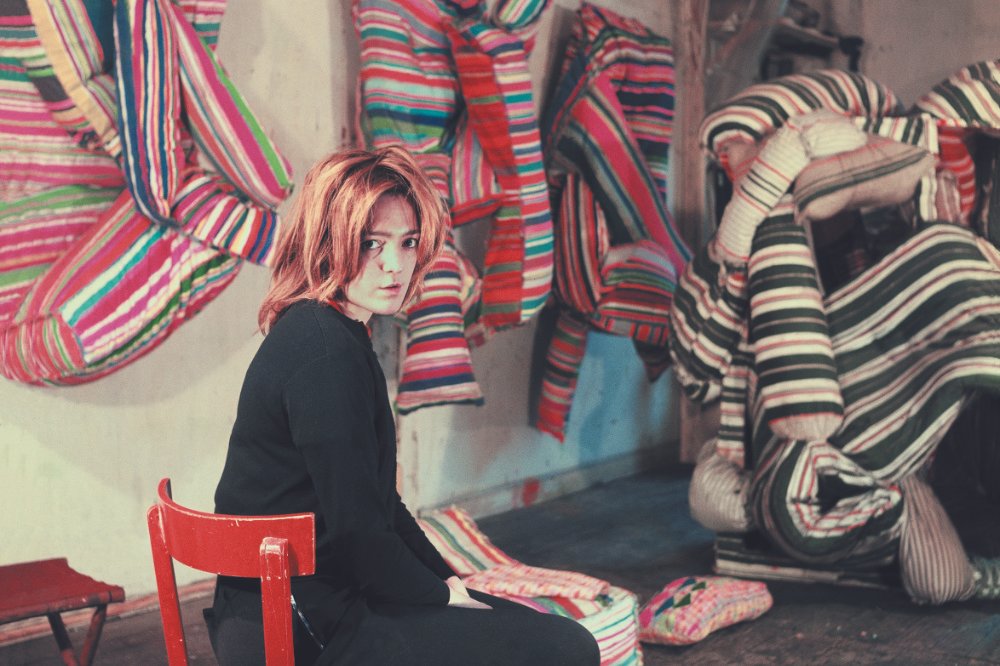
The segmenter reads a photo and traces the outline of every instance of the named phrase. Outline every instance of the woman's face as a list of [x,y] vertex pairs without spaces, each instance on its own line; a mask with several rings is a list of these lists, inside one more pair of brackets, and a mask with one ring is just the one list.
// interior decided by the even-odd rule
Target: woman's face
[[347,315],[362,322],[367,322],[373,314],[387,315],[394,314],[402,307],[417,260],[417,251],[419,232],[413,207],[405,198],[397,195],[386,195],[377,202],[373,211],[373,222],[362,238],[360,273],[346,286],[343,308]]

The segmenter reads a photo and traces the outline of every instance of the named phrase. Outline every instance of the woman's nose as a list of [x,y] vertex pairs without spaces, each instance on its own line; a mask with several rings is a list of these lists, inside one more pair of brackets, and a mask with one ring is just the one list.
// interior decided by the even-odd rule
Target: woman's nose
[[380,255],[383,270],[387,272],[398,272],[400,269],[400,258],[397,250],[387,245],[383,249]]

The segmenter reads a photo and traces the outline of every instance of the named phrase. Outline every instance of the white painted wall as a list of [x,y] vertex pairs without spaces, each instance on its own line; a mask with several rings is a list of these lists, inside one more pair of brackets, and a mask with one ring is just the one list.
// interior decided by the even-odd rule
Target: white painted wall
[[[123,585],[132,597],[154,590],[144,516],[158,479],[172,476],[176,497],[185,504],[210,510],[244,371],[257,346],[256,310],[267,284],[267,270],[248,265],[234,283],[214,302],[143,360],[95,383],[71,388],[37,388],[0,380],[0,564],[60,556],[88,574]],[[430,407],[400,420],[403,495],[412,508],[430,507],[458,500],[480,515],[517,505],[525,499],[524,480],[539,479],[538,497],[578,488],[594,480],[631,472],[646,461],[675,451],[676,426],[669,375],[650,386],[628,340],[592,333],[564,445],[529,428],[526,393],[535,325],[501,333],[473,355],[486,400],[485,407]],[[348,0],[332,3],[321,0],[241,0],[231,2],[222,29],[218,54],[240,90],[291,161],[299,183],[310,163],[350,140],[357,58]],[[909,16],[929,17],[939,0],[866,0],[858,11],[868,45],[893,44],[891,53],[865,55],[882,80],[914,86],[914,93],[898,88],[908,103],[922,87],[910,63],[947,59],[926,85],[993,49],[1000,56],[993,0],[950,0],[948,32],[923,34],[917,40],[901,29],[893,40],[883,32],[909,23]],[[557,68],[576,0],[557,0],[545,19],[531,64],[538,96],[548,87],[547,73]],[[606,0],[605,4],[669,35],[669,6],[660,0]],[[389,375],[398,349],[393,327],[381,325],[376,336]],[[180,570],[182,583],[203,577],[198,573]]]

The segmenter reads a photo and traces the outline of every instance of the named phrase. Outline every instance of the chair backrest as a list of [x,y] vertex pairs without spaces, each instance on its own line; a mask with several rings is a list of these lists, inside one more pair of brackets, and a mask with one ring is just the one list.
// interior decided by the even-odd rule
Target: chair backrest
[[147,512],[149,530],[169,666],[187,665],[188,661],[173,563],[173,559],[197,570],[235,577],[257,578],[261,581],[266,662],[270,666],[294,663],[290,577],[316,573],[315,516],[311,513],[270,516],[243,516],[215,514],[193,510],[177,504],[171,497],[170,479],[164,478],[159,483],[157,501]]

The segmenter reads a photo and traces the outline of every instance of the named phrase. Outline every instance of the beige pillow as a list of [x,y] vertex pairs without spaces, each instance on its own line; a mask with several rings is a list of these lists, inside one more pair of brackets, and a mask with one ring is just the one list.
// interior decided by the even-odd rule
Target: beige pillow
[[871,135],[865,145],[857,149],[814,160],[799,173],[793,190],[796,220],[801,224],[829,219],[842,211],[899,204],[911,198],[921,178],[933,174],[934,156],[922,148]]

